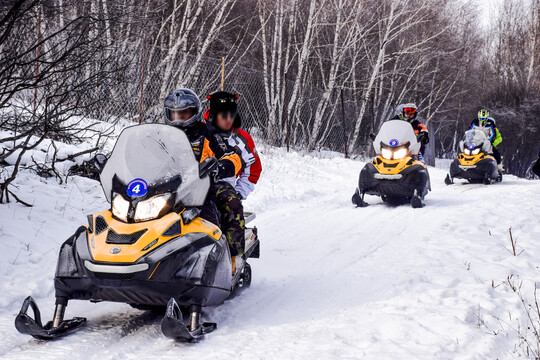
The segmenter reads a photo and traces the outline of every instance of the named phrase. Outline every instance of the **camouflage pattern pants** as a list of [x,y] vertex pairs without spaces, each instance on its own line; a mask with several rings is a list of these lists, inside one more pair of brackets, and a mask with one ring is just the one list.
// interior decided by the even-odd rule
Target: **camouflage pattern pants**
[[242,255],[245,250],[245,223],[242,204],[235,190],[230,183],[219,182],[215,184],[215,202],[221,215],[221,229],[225,236],[229,244],[230,251],[232,256]]

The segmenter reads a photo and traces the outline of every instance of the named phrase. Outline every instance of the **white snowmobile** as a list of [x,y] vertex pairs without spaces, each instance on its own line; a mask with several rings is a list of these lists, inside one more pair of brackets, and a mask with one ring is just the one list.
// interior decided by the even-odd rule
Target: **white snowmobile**
[[490,184],[496,181],[498,182],[502,181],[502,175],[499,171],[496,160],[492,155],[492,145],[482,128],[476,127],[465,132],[463,140],[459,142],[460,154],[451,164],[449,173],[445,179],[447,185],[453,184],[453,178],[467,179],[469,183],[479,183]]
[[383,123],[373,143],[374,148],[378,156],[371,162],[366,164],[360,173],[358,188],[352,198],[352,202],[359,207],[364,207],[368,205],[364,200],[364,194],[381,196],[384,202],[395,205],[410,203],[413,208],[424,207],[424,198],[430,188],[429,174],[425,165],[417,159],[421,144],[419,143],[412,127],[408,122],[399,120],[391,120]]

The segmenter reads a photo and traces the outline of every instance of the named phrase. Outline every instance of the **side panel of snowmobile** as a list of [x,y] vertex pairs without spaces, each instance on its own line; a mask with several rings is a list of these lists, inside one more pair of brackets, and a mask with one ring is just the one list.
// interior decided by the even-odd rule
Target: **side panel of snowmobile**
[[230,293],[232,277],[228,244],[218,227],[200,218],[196,218],[188,224],[183,224],[181,217],[174,213],[157,220],[136,224],[125,224],[115,219],[106,211],[93,216],[92,226],[79,228],[77,237],[72,237],[62,245],[55,280],[56,298],[81,299],[96,301],[112,301],[140,305],[165,306],[171,297],[175,298],[180,305],[198,304],[202,306],[221,304]]
[[418,161],[414,161],[411,157],[397,160],[388,160],[379,156],[371,162],[365,165],[360,174],[359,183],[359,190],[368,194],[382,196],[394,196],[408,198],[412,197],[416,189],[423,197],[430,188],[429,174],[425,165]]
[[462,153],[451,163],[450,170],[450,176],[453,178],[459,178],[466,179],[471,182],[481,181],[487,177],[494,180],[498,178],[498,170],[496,161],[492,156],[481,153],[474,155],[466,155]]

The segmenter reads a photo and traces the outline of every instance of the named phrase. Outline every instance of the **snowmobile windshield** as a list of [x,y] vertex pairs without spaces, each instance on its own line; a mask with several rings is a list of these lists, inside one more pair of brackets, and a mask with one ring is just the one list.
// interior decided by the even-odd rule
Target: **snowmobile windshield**
[[473,129],[466,131],[464,135],[463,139],[460,143],[460,149],[462,152],[466,149],[470,151],[480,147],[484,152],[490,152],[491,145],[488,139],[483,131],[474,127]]
[[382,125],[373,143],[374,148],[377,154],[381,154],[381,147],[386,148],[395,148],[408,146],[410,154],[417,155],[420,148],[420,144],[417,139],[413,129],[410,123],[402,120],[391,120],[382,124]]
[[210,178],[199,179],[199,165],[192,150],[191,144],[183,131],[172,126],[160,124],[145,124],[126,128],[122,131],[106,164],[100,176],[102,186],[108,201],[111,202],[113,191],[118,192],[118,187],[124,195],[133,198],[140,197],[161,191],[176,193],[175,204],[180,203],[184,206],[202,206],[206,197],[210,184]]

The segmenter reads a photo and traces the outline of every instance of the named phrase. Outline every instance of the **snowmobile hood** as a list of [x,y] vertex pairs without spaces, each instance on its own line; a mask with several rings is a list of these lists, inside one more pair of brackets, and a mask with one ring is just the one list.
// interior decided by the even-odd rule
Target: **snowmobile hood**
[[374,148],[377,154],[381,154],[381,145],[396,147],[409,143],[410,143],[409,148],[410,154],[417,155],[420,149],[421,144],[417,140],[415,133],[410,123],[400,120],[391,120],[382,124],[382,125],[373,143]]
[[464,135],[463,140],[459,142],[460,151],[463,152],[465,147],[471,150],[476,148],[482,145],[482,151],[486,153],[491,153],[491,144],[486,135],[485,132],[478,128],[473,128],[473,129],[466,131]]
[[199,176],[199,165],[192,150],[191,144],[183,131],[172,126],[160,124],[144,124],[126,128],[122,131],[106,164],[100,176],[100,180],[107,200],[111,203],[113,188],[113,178],[115,177],[126,186],[126,191],[131,197],[141,196],[147,193],[153,186],[164,183],[179,175],[181,180],[175,189],[170,189],[176,193],[176,203],[180,202],[185,206],[202,206],[206,197],[210,184],[210,179],[206,177],[202,179]]

